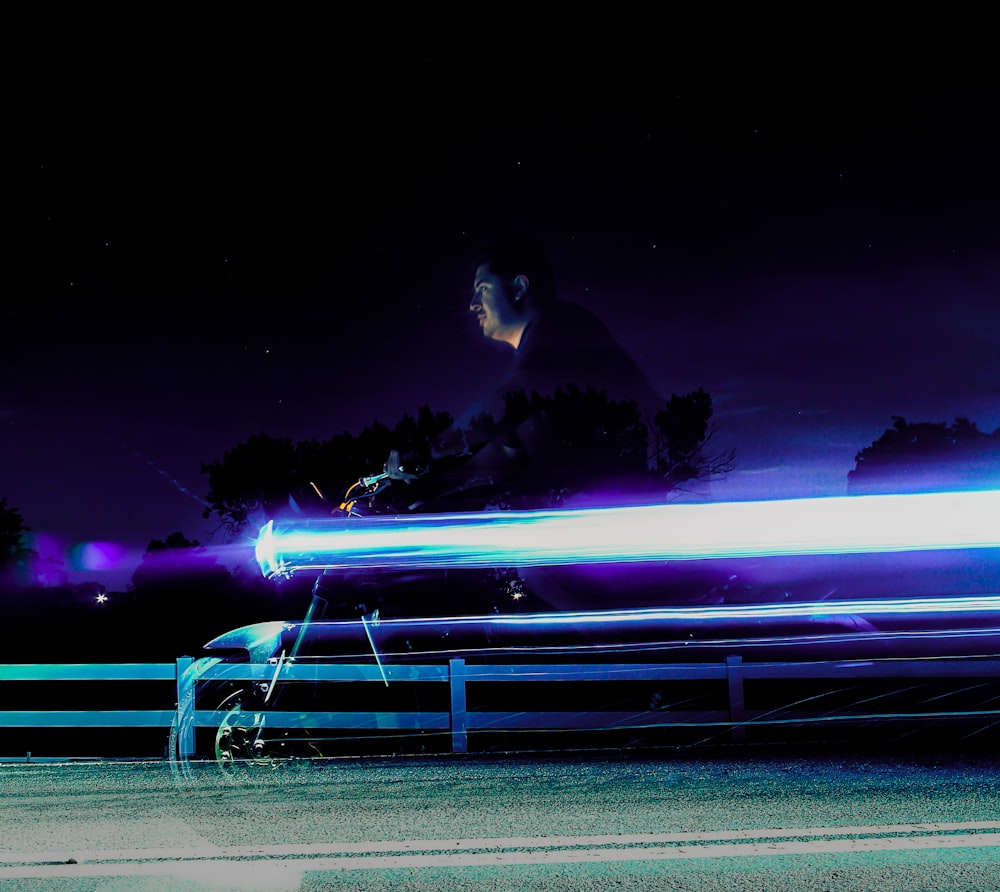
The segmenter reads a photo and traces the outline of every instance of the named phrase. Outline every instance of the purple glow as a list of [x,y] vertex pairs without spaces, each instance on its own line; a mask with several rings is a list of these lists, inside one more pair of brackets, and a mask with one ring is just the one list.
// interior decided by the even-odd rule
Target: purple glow
[[114,570],[120,566],[127,556],[127,552],[124,547],[116,543],[108,542],[87,542],[76,545],[71,551],[71,562],[74,569],[92,571]]

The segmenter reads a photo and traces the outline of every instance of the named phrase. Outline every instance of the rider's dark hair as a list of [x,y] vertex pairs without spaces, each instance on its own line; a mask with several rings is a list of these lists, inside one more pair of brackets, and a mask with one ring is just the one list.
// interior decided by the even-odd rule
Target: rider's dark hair
[[546,303],[555,298],[555,287],[553,270],[546,250],[538,243],[529,239],[506,239],[493,244],[477,258],[476,266],[487,264],[491,272],[510,283],[518,275],[525,275],[529,282],[528,294],[535,305]]

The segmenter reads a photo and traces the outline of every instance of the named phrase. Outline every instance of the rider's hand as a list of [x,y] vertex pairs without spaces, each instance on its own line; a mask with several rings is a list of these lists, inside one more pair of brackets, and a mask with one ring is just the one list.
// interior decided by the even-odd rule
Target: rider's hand
[[408,473],[401,464],[400,454],[398,450],[391,450],[384,466],[384,471],[391,480],[400,480],[408,483],[416,479],[418,475],[412,473]]

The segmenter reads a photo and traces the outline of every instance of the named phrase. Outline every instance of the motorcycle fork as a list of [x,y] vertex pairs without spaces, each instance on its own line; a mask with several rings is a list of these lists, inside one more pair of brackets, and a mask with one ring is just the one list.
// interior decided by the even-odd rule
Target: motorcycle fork
[[[280,694],[277,690],[285,665],[293,665],[303,645],[311,623],[321,621],[326,612],[329,602],[318,594],[319,579],[312,591],[310,603],[290,650],[282,652],[276,660],[276,664],[270,682],[262,685],[260,689],[263,708],[273,708],[280,698]],[[379,611],[376,609],[369,613],[361,615],[360,620],[383,682],[387,688],[390,683],[372,632],[379,624]],[[317,699],[320,681],[316,679],[311,682],[313,699]]]
[[[317,594],[314,588],[304,619],[300,624],[296,637],[289,652],[283,650],[276,660],[275,669],[269,682],[261,685],[261,699],[264,706],[273,708],[280,698],[277,688],[281,680],[282,671],[286,665],[293,665],[301,649],[311,623],[320,621],[323,617],[328,605],[328,601]],[[319,682],[315,680],[311,682],[314,696]]]

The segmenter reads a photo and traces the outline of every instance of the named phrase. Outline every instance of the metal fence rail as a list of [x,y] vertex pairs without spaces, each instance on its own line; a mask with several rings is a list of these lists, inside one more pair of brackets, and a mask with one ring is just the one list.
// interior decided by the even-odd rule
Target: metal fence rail
[[[268,724],[275,728],[312,726],[348,730],[375,728],[450,730],[452,752],[467,752],[469,732],[527,730],[587,730],[699,724],[725,724],[738,740],[749,726],[764,719],[765,711],[745,708],[745,683],[750,680],[823,680],[856,682],[880,679],[918,680],[971,679],[985,682],[1000,679],[1000,659],[978,658],[800,662],[746,662],[734,655],[723,662],[687,664],[470,664],[461,658],[437,665],[375,666],[369,664],[283,665],[280,670],[280,682],[446,683],[451,687],[448,712],[268,712]],[[696,711],[661,709],[635,712],[583,711],[496,712],[468,709],[468,687],[478,683],[653,681],[666,683],[707,680],[725,682],[725,708]],[[0,682],[133,681],[170,681],[176,686],[176,703],[194,705],[197,685],[211,680],[273,681],[277,666],[270,664],[197,662],[186,656],[171,664],[0,664]],[[0,728],[170,728],[178,711],[171,709],[94,710],[0,710]],[[180,756],[193,754],[193,728],[212,726],[219,716],[212,710],[192,709],[188,732],[179,740]],[[797,711],[786,715],[796,721],[814,721],[820,714]],[[975,714],[1000,718],[1000,709],[984,709]],[[939,716],[947,713],[914,712],[912,718]]]

